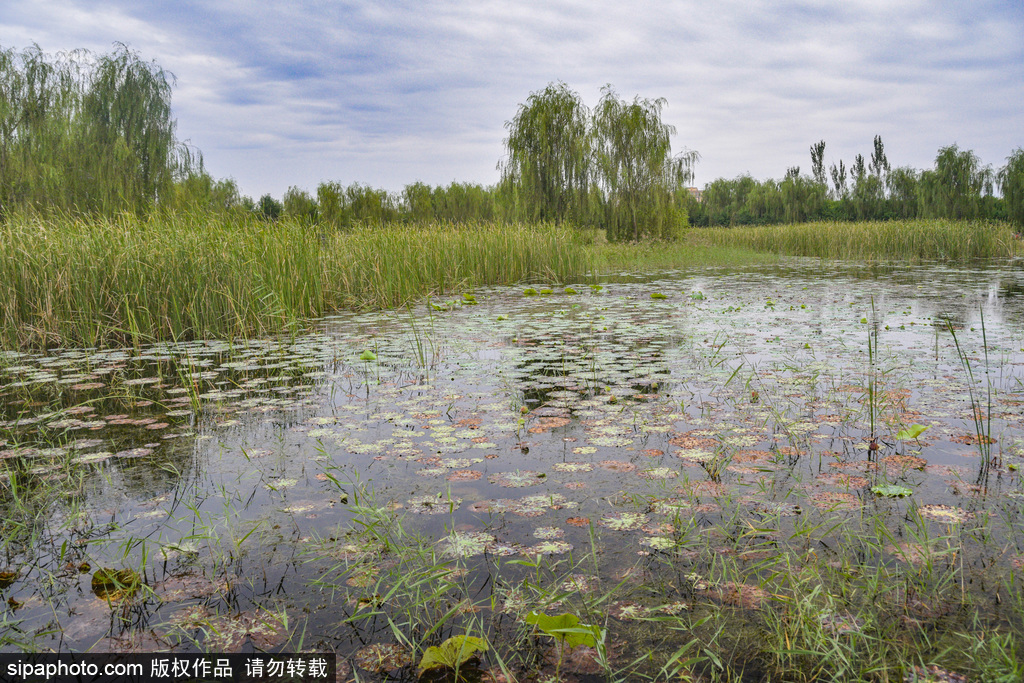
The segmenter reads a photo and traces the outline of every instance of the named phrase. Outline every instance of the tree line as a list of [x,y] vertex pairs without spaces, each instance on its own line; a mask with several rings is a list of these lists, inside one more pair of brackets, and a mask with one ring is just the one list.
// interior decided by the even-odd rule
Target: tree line
[[918,217],[1001,218],[1024,225],[1024,151],[1017,149],[998,172],[982,165],[975,153],[952,146],[940,149],[933,169],[890,168],[880,136],[868,160],[859,154],[848,169],[843,161],[824,168],[825,141],[811,145],[811,175],[791,167],[782,180],[718,179],[706,185],[699,202],[687,188],[700,154],[687,150],[674,154],[670,142],[676,130],[662,121],[665,99],[622,99],[609,84],[592,110],[565,83],[555,82],[529,96],[506,125],[505,156],[500,162],[501,180],[494,186],[455,182],[436,188],[417,181],[394,193],[357,183],[321,182],[313,193],[292,186],[279,201],[268,194],[254,200],[241,194],[233,180],[213,178],[205,169],[200,153],[177,139],[171,107],[173,76],[121,44],[111,54],[97,55],[81,50],[49,57],[37,45],[22,51],[0,48],[0,219],[21,210],[107,216],[127,211],[142,215],[159,211],[197,211],[300,221],[343,230],[357,223],[554,222],[604,229],[610,241],[673,238],[690,225],[733,225],[832,219],[856,220]]
[[[705,186],[700,202],[693,202],[688,209],[693,225],[747,225],[820,220],[880,220],[922,218],[982,219],[1008,220],[1024,226],[1024,150],[1017,148],[998,172],[983,164],[973,151],[960,149],[956,144],[938,149],[934,169],[917,170],[907,166],[893,168],[889,163],[881,136],[875,136],[870,159],[859,153],[849,167],[841,160],[826,169],[824,162],[825,140],[810,146],[811,175],[802,175],[799,167],[790,168],[781,182],[771,179],[759,181],[746,174],[733,179],[719,178]],[[1002,197],[995,195],[996,187],[1002,191]]]

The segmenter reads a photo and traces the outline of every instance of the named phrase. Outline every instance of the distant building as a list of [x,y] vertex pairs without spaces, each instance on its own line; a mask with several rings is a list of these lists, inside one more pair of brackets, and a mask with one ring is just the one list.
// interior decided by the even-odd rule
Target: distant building
[[699,202],[703,201],[702,200],[702,191],[695,187],[686,187],[687,191]]

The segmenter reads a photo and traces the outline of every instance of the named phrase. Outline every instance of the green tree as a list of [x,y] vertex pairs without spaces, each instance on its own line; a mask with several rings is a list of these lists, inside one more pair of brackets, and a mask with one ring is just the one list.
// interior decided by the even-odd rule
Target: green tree
[[185,155],[175,140],[175,122],[171,116],[171,82],[173,77],[154,63],[143,61],[138,54],[120,44],[114,53],[100,57],[92,71],[83,99],[81,112],[86,142],[91,149],[107,150],[107,154],[89,154],[84,157],[95,162],[89,170],[105,180],[98,187],[99,209],[116,206],[119,201],[124,201],[137,211],[143,211],[169,191]]
[[35,46],[21,52],[0,49],[0,212],[22,207],[108,214],[124,210],[145,212],[175,199],[175,183],[193,173],[202,173],[201,158],[175,139],[175,123],[170,113],[173,76],[121,44],[111,54],[95,57],[83,50],[50,57]]
[[807,176],[801,176],[799,167],[793,167],[788,170],[785,177],[780,186],[783,212],[783,219],[787,222],[804,222],[819,217],[824,205],[826,188]]
[[292,185],[285,193],[282,200],[283,208],[283,215],[307,224],[314,224],[318,219],[318,207],[315,199],[306,191]]
[[919,172],[909,167],[899,167],[887,173],[886,182],[892,215],[898,218],[912,218],[917,216],[918,206],[918,192]]
[[[777,182],[772,179],[768,179],[756,185],[749,194],[746,201],[747,210],[753,222],[761,224],[778,222],[782,220],[784,213],[784,208],[780,186]],[[816,183],[823,187],[819,182],[815,179]]]
[[890,166],[884,151],[884,146],[880,135],[875,135],[873,142],[873,150],[869,168],[871,174],[879,178],[884,182],[884,176],[890,171]]
[[429,223],[436,220],[435,214],[432,202],[432,190],[430,186],[419,181],[405,186],[402,192],[402,208],[408,220],[418,223]]
[[812,176],[817,183],[823,186],[827,186],[827,181],[824,163],[824,152],[826,144],[824,139],[810,146],[810,151],[812,163]]
[[267,220],[274,221],[282,216],[284,209],[282,203],[274,199],[269,193],[261,196],[256,205],[256,213],[263,218]]
[[939,149],[934,169],[925,171],[921,174],[918,186],[918,198],[920,213],[923,217],[960,218],[974,218],[979,215],[983,193],[991,194],[993,176],[989,168],[981,166],[980,160],[972,150],[960,150],[956,144]]
[[216,180],[202,168],[175,182],[173,200],[167,208],[174,210],[194,210],[202,212],[226,213],[233,211],[244,211],[244,201],[234,180],[230,179]]
[[542,91],[531,94],[512,120],[505,124],[510,136],[505,140],[507,160],[501,167],[503,178],[510,180],[516,192],[515,200],[521,217],[530,220],[585,221],[591,174],[591,142],[588,111],[577,94],[564,83],[551,83]]
[[1008,220],[1019,226],[1024,227],[1024,149],[1018,147],[1007,159],[1007,164],[999,171],[998,180],[1005,201]]
[[317,202],[320,222],[337,229],[350,227],[350,218],[345,205],[345,191],[343,186],[336,182],[321,182],[317,189]]
[[838,166],[834,164],[831,166],[830,173],[833,183],[833,195],[835,199],[840,200],[846,197],[848,193],[847,176],[847,172],[844,161],[840,160]]
[[732,219],[731,210],[734,203],[735,183],[724,178],[719,178],[706,185],[702,195],[702,202],[709,225],[729,225]]
[[675,131],[673,127],[662,122],[661,112],[665,104],[665,99],[648,100],[636,97],[632,103],[620,100],[611,85],[602,90],[603,95],[594,113],[594,135],[597,165],[600,180],[605,192],[605,224],[609,240],[640,239],[641,235],[666,238],[674,237],[685,222],[685,207],[676,203],[674,190],[692,179],[692,169],[700,155],[691,151],[672,157],[670,137]]

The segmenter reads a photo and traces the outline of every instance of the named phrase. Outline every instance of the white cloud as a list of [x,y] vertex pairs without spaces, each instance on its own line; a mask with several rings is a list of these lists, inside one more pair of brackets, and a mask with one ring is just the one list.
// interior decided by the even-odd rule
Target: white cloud
[[699,149],[698,183],[749,172],[757,177],[780,177],[790,165],[809,167],[809,145],[825,138],[827,162],[870,152],[872,136],[881,133],[893,164],[929,167],[939,146],[957,142],[996,166],[1022,141],[1024,88],[1024,12],[999,2],[952,6],[927,3],[848,2],[838,6],[803,3],[557,2],[439,2],[259,3],[245,2],[12,0],[0,12],[0,32],[20,48],[35,40],[49,53],[81,46],[105,52],[115,40],[124,42],[178,75],[175,103],[180,132],[202,150],[212,173],[236,178],[246,193],[280,195],[290,184],[313,188],[321,180],[361,181],[396,189],[408,182],[497,181],[504,127],[528,94],[563,79],[593,106],[604,83],[612,83],[622,97],[666,97],[665,120],[678,128],[677,146]]

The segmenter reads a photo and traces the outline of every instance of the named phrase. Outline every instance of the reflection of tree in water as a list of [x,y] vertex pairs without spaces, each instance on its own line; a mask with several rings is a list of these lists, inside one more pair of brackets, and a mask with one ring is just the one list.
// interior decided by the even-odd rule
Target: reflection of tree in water
[[934,315],[932,324],[939,332],[947,332],[950,328],[954,331],[958,331],[963,329],[967,323],[967,312],[966,307],[958,310],[937,311]]
[[584,400],[609,391],[625,396],[652,397],[668,391],[670,372],[661,349],[646,345],[651,340],[639,340],[629,344],[619,343],[610,332],[588,336],[539,334],[531,337],[519,337],[516,343],[526,352],[516,360],[512,373],[513,386],[518,392],[524,405],[533,407],[552,404],[570,407],[578,400]]
[[209,486],[214,446],[196,439],[204,425],[221,432],[223,420],[237,421],[251,431],[273,410],[278,428],[302,419],[298,400],[315,392],[322,381],[311,371],[324,370],[324,362],[295,355],[286,344],[265,343],[262,347],[238,350],[229,348],[203,349],[198,342],[190,346],[154,348],[136,355],[126,350],[54,352],[48,355],[25,355],[0,367],[0,535],[4,540],[2,566],[38,566],[55,573],[70,562],[85,561],[92,538],[109,537],[113,530],[139,526],[141,519],[173,518]]

